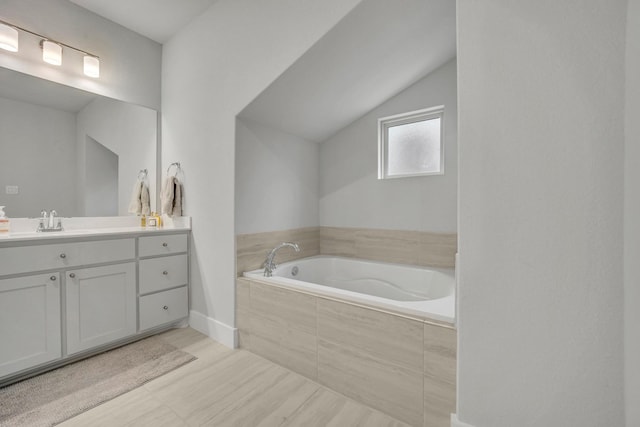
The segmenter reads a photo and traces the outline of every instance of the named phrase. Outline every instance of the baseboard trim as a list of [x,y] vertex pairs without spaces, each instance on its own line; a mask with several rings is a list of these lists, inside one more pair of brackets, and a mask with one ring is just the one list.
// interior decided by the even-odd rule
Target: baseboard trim
[[465,423],[458,420],[457,415],[457,414],[453,413],[455,414],[451,414],[451,427],[475,427],[470,424]]
[[189,325],[194,329],[208,336],[218,342],[230,348],[237,348],[237,328],[232,327],[213,318],[204,315],[191,309],[189,317]]

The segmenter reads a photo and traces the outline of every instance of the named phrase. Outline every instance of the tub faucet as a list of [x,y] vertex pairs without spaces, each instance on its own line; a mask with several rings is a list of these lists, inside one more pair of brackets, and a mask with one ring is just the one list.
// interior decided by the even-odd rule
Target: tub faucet
[[297,243],[287,242],[281,243],[270,251],[264,264],[264,277],[271,277],[273,270],[278,266],[274,261],[275,256],[278,250],[284,247],[292,247],[296,252],[300,252],[300,248]]

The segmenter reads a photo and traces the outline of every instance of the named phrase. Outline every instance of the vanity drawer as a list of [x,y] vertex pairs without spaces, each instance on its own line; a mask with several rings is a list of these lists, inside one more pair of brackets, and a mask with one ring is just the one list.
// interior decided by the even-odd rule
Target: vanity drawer
[[141,297],[139,301],[140,325],[140,331],[145,330],[184,318],[188,317],[188,295],[187,286]]
[[163,255],[178,253],[187,252],[187,234],[173,234],[171,235],[167,235],[143,237],[139,237],[139,256],[143,257]]
[[85,242],[63,243],[12,247],[0,248],[0,275],[6,275],[79,266],[128,260],[135,258],[135,238]]
[[186,254],[172,256],[139,260],[139,293],[143,294],[160,291],[166,289],[187,284],[188,280],[188,263]]

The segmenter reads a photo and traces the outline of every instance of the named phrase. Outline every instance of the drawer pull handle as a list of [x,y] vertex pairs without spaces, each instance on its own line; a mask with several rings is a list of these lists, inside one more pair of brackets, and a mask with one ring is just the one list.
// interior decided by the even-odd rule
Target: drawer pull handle
[[163,310],[168,310],[168,306],[166,305],[164,305],[163,308]]
[[51,277],[50,275],[50,280],[52,281],[56,281],[57,279],[58,278],[54,275],[52,275]]
[[161,245],[164,247],[167,247],[168,245],[169,244],[165,242]]
[[76,277],[75,273],[71,273],[70,272],[69,277],[73,279],[74,278]]
[[168,270],[167,272],[166,270],[161,273],[164,275],[168,275]]
[[66,254],[65,253],[61,253],[59,256],[60,256],[60,258],[64,259],[66,258]]

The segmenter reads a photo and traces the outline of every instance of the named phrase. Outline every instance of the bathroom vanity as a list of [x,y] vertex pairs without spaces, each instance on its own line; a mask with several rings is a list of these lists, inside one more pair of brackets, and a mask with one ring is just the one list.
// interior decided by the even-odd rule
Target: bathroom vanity
[[93,229],[80,229],[54,233],[19,232],[0,238],[0,385],[152,334],[184,322],[188,316],[189,248],[190,225],[188,220],[182,224],[167,228],[149,229],[131,225]]

